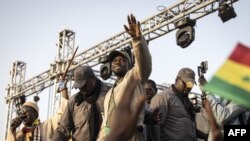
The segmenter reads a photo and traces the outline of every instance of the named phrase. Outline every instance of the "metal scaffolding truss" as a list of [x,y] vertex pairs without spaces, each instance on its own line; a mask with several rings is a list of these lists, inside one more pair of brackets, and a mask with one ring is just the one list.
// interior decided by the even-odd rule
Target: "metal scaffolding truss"
[[[211,13],[216,11],[219,6],[218,0],[183,0],[159,13],[154,15],[147,19],[141,22],[141,26],[144,37],[145,36],[146,40],[150,41],[162,36],[176,29],[174,23],[183,19],[183,18],[188,16],[192,19],[198,19]],[[129,45],[131,41],[131,37],[124,31],[88,49],[83,51],[77,55],[74,60],[74,65],[68,70],[73,70],[79,65],[86,64],[92,67],[99,64],[98,59],[100,57],[107,54],[113,50],[120,48],[123,48]],[[55,84],[52,80],[59,74],[52,74],[50,69],[46,71],[24,82],[23,82],[16,86],[20,89],[15,96],[7,96],[6,99],[7,101],[15,98],[20,95],[24,95],[28,96],[33,94]],[[228,0],[227,3],[232,4],[238,0]]]
[[[15,96],[15,94],[19,91],[20,87],[17,87],[17,85],[23,82],[24,82],[25,78],[26,68],[26,63],[25,63],[21,61],[17,61],[12,64],[12,70],[10,71],[11,79],[10,83],[8,84],[7,93],[7,97],[11,97]],[[21,106],[20,99],[17,99],[17,98],[10,101],[8,101],[8,110],[7,114],[6,129],[9,129],[10,120],[7,119],[12,119],[12,117],[17,113],[15,113],[16,109],[19,109],[20,109]],[[7,132],[6,131],[5,134],[5,138],[7,134]],[[16,104],[15,105],[15,106],[12,105]],[[17,108],[15,109],[13,108]]]
[[[148,42],[162,36],[176,29],[175,23],[187,17],[191,19],[196,20],[205,16],[218,10],[219,6],[219,0],[180,0],[179,2],[170,7],[165,9],[158,13],[141,22],[141,28],[143,36],[145,37]],[[35,76],[30,79],[25,81],[21,81],[12,85],[7,88],[7,94],[6,101],[8,105],[9,111],[15,99],[22,95],[29,96],[38,93],[47,88],[58,82],[54,80],[59,77],[57,76],[65,71],[66,66],[68,61],[68,55],[73,53],[74,47],[74,32],[67,30],[63,30],[59,35],[59,51],[57,59],[55,64],[51,64],[51,68]],[[73,61],[73,65],[69,68],[69,72],[72,72],[77,66],[85,64],[94,67],[100,64],[98,58],[116,49],[122,49],[131,44],[131,37],[124,31],[88,49],[81,52],[76,55]],[[67,53],[60,49],[64,43],[68,43],[67,46],[72,47]],[[239,0],[225,0],[223,1],[231,5]],[[67,40],[60,40],[60,37],[67,37]],[[7,130],[9,124],[7,123]]]

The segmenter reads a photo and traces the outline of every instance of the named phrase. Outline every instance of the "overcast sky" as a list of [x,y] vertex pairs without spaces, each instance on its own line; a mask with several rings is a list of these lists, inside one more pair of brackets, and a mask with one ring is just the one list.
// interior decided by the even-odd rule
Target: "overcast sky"
[[[41,1],[25,0],[0,0],[0,42],[1,48],[0,57],[0,72],[1,76],[0,85],[0,107],[2,112],[0,115],[0,134],[0,138],[3,139],[7,108],[4,97],[7,95],[5,89],[11,78],[9,73],[13,62],[19,60],[27,63],[26,74],[26,80],[43,72],[49,69],[50,64],[53,63],[56,56],[56,44],[58,40],[58,33],[65,29],[73,30],[76,34],[75,45],[79,45],[80,52],[124,30],[122,25],[127,24],[127,15],[133,13],[138,20],[142,21],[159,12],[156,7],[161,6],[170,7],[178,1],[172,0],[124,0],[120,1],[114,0],[107,0],[103,1],[93,0],[89,1],[83,0],[57,0],[52,1],[46,0]],[[236,18],[224,23],[219,18],[217,12],[206,16],[196,22],[195,28],[196,32],[195,40],[188,48],[183,49],[176,45],[175,31],[150,42],[149,46],[152,55],[153,63],[153,69],[150,78],[154,80],[159,84],[168,83],[173,83],[179,69],[183,67],[189,67],[196,71],[201,61],[207,60],[209,65],[209,69],[206,75],[209,79],[227,58],[238,42],[240,42],[245,45],[250,46],[250,22],[249,18],[250,8],[249,9],[250,1],[246,0],[242,0],[235,3],[234,7],[237,14]],[[41,100],[38,102],[41,110],[40,115],[42,122],[47,116],[47,102],[48,89],[44,92],[40,93]]]

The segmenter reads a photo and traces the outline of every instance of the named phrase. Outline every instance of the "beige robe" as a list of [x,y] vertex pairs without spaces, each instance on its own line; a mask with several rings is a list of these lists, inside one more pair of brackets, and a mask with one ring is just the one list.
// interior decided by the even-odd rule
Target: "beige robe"
[[[57,127],[57,123],[58,123],[66,107],[68,100],[62,97],[61,99],[61,103],[59,109],[55,115],[47,120],[39,124],[41,131],[41,137],[43,141],[52,141],[54,132]],[[24,134],[23,135],[22,131],[18,131],[14,133],[13,133],[10,131],[9,130],[6,141],[22,141]]]
[[[151,55],[150,55],[148,47],[144,37],[137,37],[132,40],[132,44],[135,58],[135,63],[133,68],[127,72],[123,79],[122,79],[114,89],[114,94],[113,92],[114,98],[114,106],[110,106],[110,102],[111,98],[112,88],[110,89],[106,95],[104,102],[104,113],[102,125],[99,133],[97,141],[106,141],[108,133],[107,128],[109,131],[110,123],[108,123],[108,119],[109,118],[113,119],[112,118],[113,114],[109,111],[113,111],[116,107],[121,99],[121,94],[120,96],[119,90],[126,85],[127,85],[127,80],[132,76],[136,76],[140,78],[140,82],[137,85],[134,93],[133,96],[131,104],[131,109],[135,109],[136,108],[132,108],[136,105],[137,101],[137,97],[144,94],[144,89],[143,85],[147,80],[149,77],[151,73],[152,68]],[[137,123],[138,126],[143,126],[144,116],[144,108],[143,108],[139,116]],[[139,141],[143,139],[143,137],[138,137],[138,136],[135,132],[135,134],[131,139],[131,141]],[[113,120],[109,120],[111,123],[112,121]]]

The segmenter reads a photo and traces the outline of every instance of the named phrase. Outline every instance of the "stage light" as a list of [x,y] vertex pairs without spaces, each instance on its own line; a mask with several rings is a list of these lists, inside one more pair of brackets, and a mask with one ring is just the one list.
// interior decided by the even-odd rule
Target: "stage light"
[[[134,65],[134,55],[131,50],[131,46],[127,46],[124,48],[120,50],[126,52],[127,52],[128,56],[129,54],[130,61],[129,68],[132,68]],[[147,43],[148,45],[148,40]]]
[[186,48],[188,46],[194,41],[195,37],[195,31],[193,27],[196,23],[196,21],[195,20],[191,20],[191,19],[187,17],[183,19],[182,20],[175,23],[175,26],[180,29],[176,32],[176,39],[177,45],[178,45],[183,48]]
[[99,63],[103,63],[102,64],[100,68],[100,76],[103,80],[107,80],[112,74],[110,60],[109,62],[108,55],[106,55],[104,56],[99,58]]
[[221,19],[223,23],[231,19],[236,17],[237,16],[235,12],[233,7],[228,4],[224,2],[223,2],[219,4],[219,8],[218,11],[219,11],[218,15]]

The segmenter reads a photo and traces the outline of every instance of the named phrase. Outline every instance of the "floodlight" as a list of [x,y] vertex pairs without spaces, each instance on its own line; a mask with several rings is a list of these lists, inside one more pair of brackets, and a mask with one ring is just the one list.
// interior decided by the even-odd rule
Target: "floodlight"
[[231,19],[236,17],[237,16],[235,12],[233,7],[226,3],[220,3],[220,5],[218,11],[219,11],[218,15],[221,19],[223,23]]
[[195,20],[191,20],[191,19],[187,17],[175,23],[175,26],[180,29],[176,32],[176,39],[177,45],[178,45],[183,48],[186,48],[188,46],[194,41],[195,37],[195,31],[193,27],[196,23],[196,21]]
[[100,76],[103,80],[107,80],[112,74],[110,60],[109,62],[108,55],[106,55],[104,56],[99,58],[99,63],[103,63],[102,64],[100,68]]

